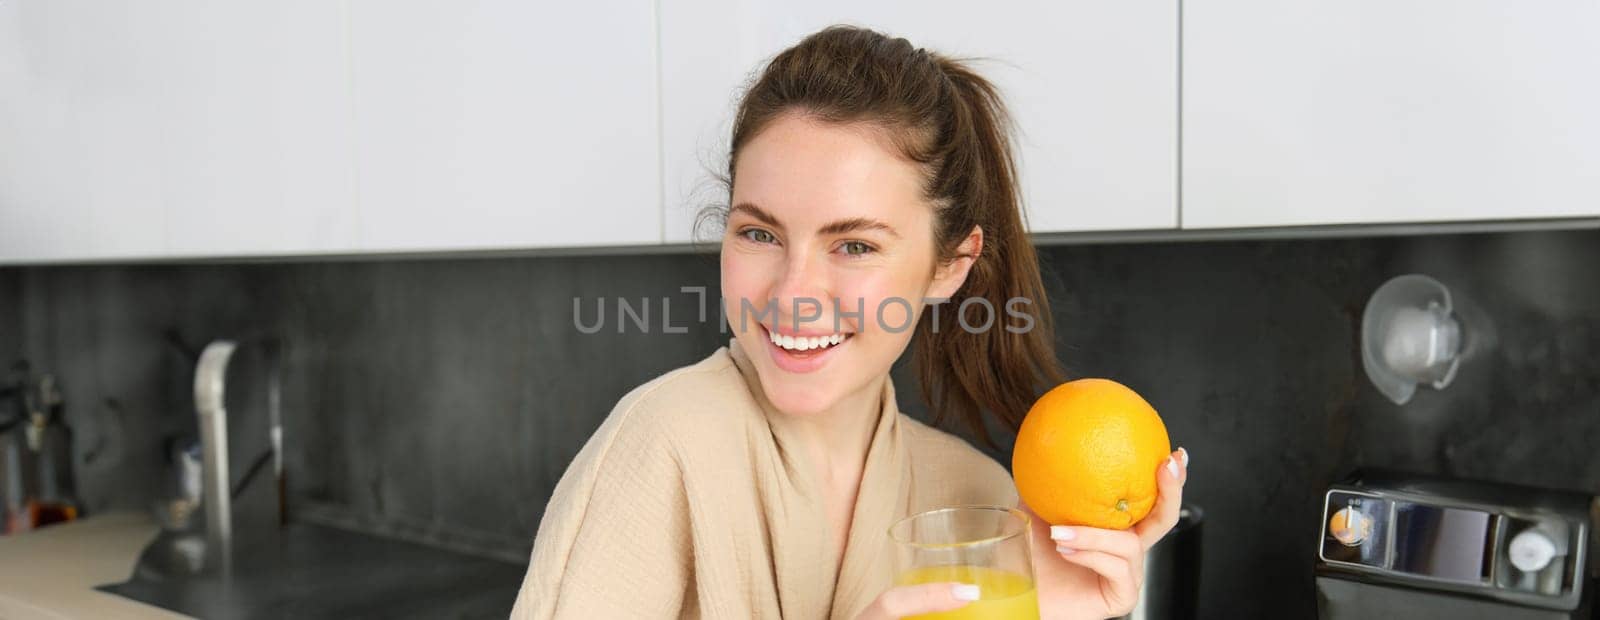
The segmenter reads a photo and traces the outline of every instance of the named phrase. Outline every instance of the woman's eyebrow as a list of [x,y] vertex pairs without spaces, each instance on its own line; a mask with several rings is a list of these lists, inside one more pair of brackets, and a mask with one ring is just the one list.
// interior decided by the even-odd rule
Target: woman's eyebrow
[[[860,217],[837,220],[829,223],[819,229],[819,234],[826,235],[835,235],[864,230],[881,230],[898,239],[900,236],[894,228],[886,223],[873,219]],[[781,231],[784,229],[782,223],[774,216],[752,203],[743,202],[733,206],[730,210],[730,215],[734,213],[743,213],[765,224]]]
[[766,211],[751,203],[747,202],[743,202],[733,206],[730,210],[729,215],[742,212],[765,224],[781,231],[784,227],[778,219]]
[[894,228],[886,223],[868,218],[858,217],[834,221],[822,227],[819,232],[824,235],[835,235],[864,230],[881,230],[898,239],[900,236]]

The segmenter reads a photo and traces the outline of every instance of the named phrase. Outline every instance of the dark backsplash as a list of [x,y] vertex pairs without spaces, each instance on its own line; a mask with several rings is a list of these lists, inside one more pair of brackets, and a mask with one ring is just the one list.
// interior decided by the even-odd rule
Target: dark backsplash
[[[287,345],[284,398],[292,511],[322,520],[524,562],[544,504],[568,462],[622,394],[663,371],[699,360],[727,339],[715,321],[699,322],[699,297],[679,287],[706,286],[710,317],[716,318],[717,264],[714,255],[652,256],[469,258],[234,264],[27,267],[0,269],[0,359],[23,357],[61,377],[77,439],[80,489],[89,510],[143,509],[163,491],[163,441],[193,431],[190,356],[210,339],[282,337]],[[1600,493],[1600,230],[1315,240],[1084,245],[1043,248],[1059,332],[1059,353],[1074,376],[1113,376],[1140,391],[1162,412],[1174,440],[1194,455],[1186,499],[1205,508],[1204,617],[1302,617],[1314,614],[1311,566],[1323,488],[1353,467],[1367,464]],[[1357,347],[1361,310],[1371,292],[1390,276],[1423,272],[1450,286],[1468,330],[1470,356],[1447,391],[1424,390],[1405,408],[1390,404],[1365,380]],[[246,461],[264,438],[260,364],[250,362],[248,344],[229,380],[237,462]],[[649,334],[630,324],[618,334],[616,299],[651,300]],[[607,322],[599,333],[583,334],[574,326],[574,297],[584,300],[582,319],[593,321],[595,298],[606,299]],[[897,369],[903,409],[923,416],[912,375]],[[662,333],[662,299],[671,298],[671,323],[687,333]]]
[[20,332],[22,325],[20,314],[21,307],[20,300],[21,284],[20,271],[0,268],[0,367],[9,362],[8,358],[21,350]]

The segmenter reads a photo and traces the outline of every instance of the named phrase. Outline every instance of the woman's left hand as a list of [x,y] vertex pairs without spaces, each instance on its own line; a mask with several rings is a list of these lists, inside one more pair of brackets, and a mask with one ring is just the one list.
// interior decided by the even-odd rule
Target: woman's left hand
[[1033,561],[1042,618],[1105,618],[1124,615],[1132,611],[1137,601],[1142,579],[1145,552],[1173,528],[1177,521],[1182,500],[1182,488],[1187,478],[1187,452],[1180,448],[1157,469],[1158,498],[1150,513],[1128,530],[1114,530],[1077,526],[1050,526],[1019,499],[1019,508],[1029,514],[1033,529]]

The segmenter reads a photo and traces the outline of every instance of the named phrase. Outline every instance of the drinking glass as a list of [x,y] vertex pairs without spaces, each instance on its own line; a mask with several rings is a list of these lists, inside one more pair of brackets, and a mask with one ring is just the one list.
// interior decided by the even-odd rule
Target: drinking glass
[[908,617],[926,620],[991,620],[1038,619],[1039,614],[1031,556],[1031,533],[1028,516],[1019,510],[1002,506],[975,505],[941,508],[919,513],[902,519],[891,526],[888,532],[895,546],[896,585],[914,585],[938,582],[957,582],[978,585],[980,598],[956,610]]

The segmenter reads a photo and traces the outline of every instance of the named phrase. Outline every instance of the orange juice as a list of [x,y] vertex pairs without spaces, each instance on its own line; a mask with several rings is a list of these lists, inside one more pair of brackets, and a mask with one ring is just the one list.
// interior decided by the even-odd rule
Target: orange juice
[[939,582],[959,582],[979,585],[980,599],[956,610],[907,617],[907,619],[932,620],[1038,620],[1039,612],[1035,588],[1030,578],[1018,573],[985,567],[961,565],[947,565],[915,568],[902,574],[897,581],[898,585],[914,585]]

